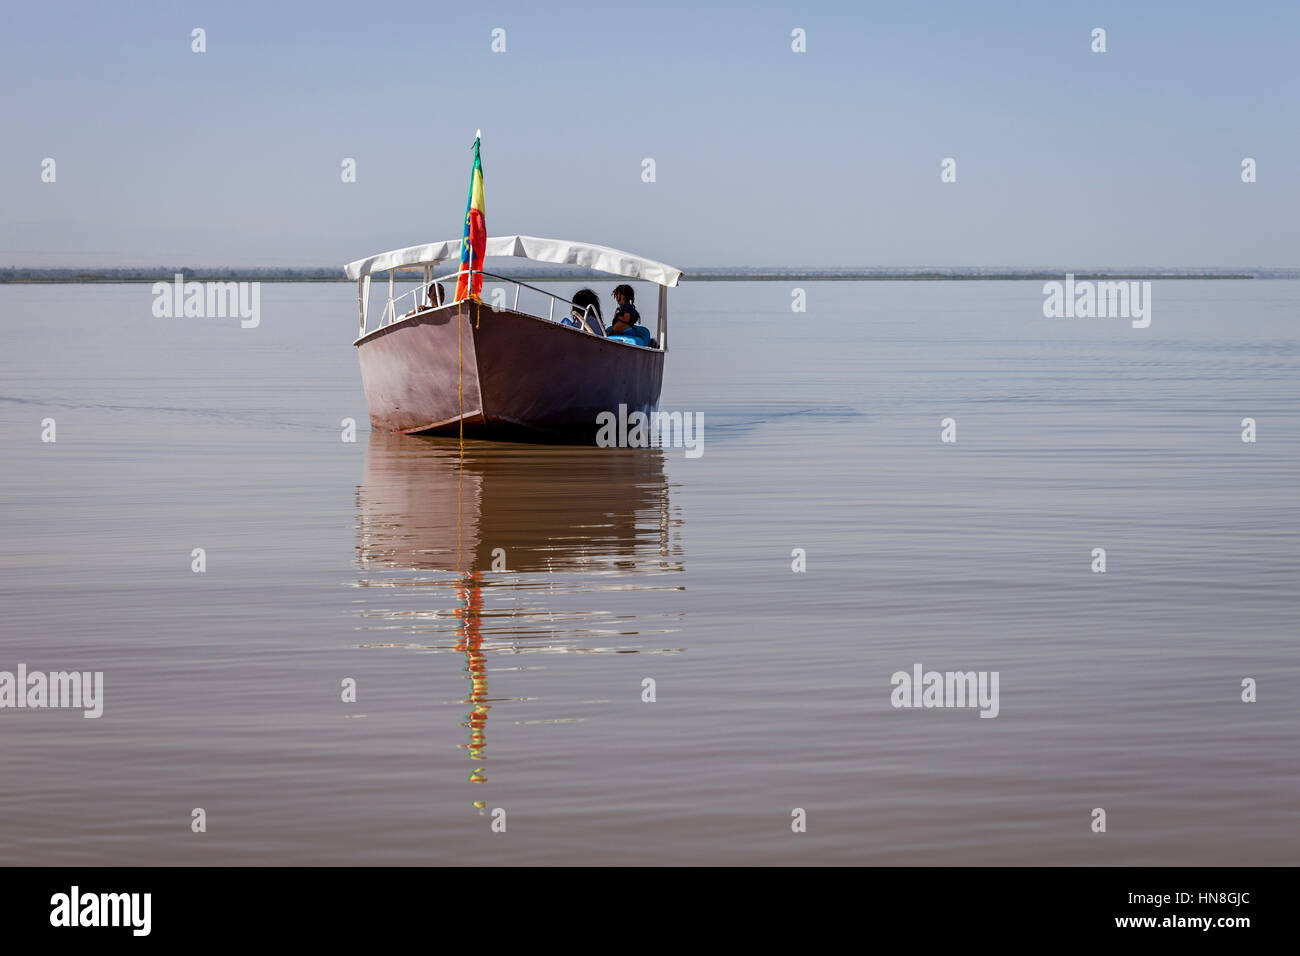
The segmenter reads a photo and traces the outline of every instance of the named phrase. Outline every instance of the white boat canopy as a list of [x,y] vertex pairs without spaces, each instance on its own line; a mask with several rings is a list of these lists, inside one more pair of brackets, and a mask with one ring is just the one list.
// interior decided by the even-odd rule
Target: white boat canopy
[[[682,271],[667,265],[604,246],[572,241],[517,235],[487,238],[485,256],[511,256],[552,263],[577,266],[628,278],[650,281],[665,287],[675,287],[682,275]],[[394,250],[352,262],[345,267],[346,277],[357,280],[377,272],[416,267],[461,257],[461,239],[453,239]]]

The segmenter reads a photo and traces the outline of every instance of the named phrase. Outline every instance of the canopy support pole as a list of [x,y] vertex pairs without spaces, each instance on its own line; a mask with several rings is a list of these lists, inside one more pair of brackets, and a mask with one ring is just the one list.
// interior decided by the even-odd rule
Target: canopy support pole
[[667,287],[660,284],[659,288],[658,311],[658,343],[661,350],[667,352]]

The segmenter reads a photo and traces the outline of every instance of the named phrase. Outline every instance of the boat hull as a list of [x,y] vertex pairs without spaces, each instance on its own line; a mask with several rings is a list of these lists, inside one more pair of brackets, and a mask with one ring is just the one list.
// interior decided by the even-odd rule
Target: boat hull
[[589,440],[595,437],[597,416],[606,410],[617,414],[620,405],[647,412],[657,406],[662,386],[663,351],[614,342],[528,314],[462,302],[427,311],[373,331],[356,342],[372,427],[410,434],[454,434],[481,435]]

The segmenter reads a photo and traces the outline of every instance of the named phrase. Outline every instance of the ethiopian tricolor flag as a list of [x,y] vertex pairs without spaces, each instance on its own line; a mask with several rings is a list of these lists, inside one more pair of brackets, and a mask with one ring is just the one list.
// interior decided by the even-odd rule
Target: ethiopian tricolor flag
[[483,177],[480,154],[481,132],[476,134],[474,146],[474,160],[464,222],[461,251],[461,266],[458,278],[455,298],[458,302],[469,297],[479,301],[483,280],[481,272],[486,242],[485,206]]

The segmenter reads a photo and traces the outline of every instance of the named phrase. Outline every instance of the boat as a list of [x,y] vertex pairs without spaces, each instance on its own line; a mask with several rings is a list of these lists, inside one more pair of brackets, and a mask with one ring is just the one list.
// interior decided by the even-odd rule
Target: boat
[[[597,430],[597,417],[604,412],[617,414],[621,406],[648,414],[658,406],[668,345],[667,292],[684,274],[674,267],[602,245],[521,235],[487,237],[484,250],[486,258],[510,257],[571,266],[658,285],[657,334],[647,347],[564,324],[576,304],[560,295],[503,275],[472,269],[465,284],[466,267],[461,264],[462,239],[446,240],[389,251],[347,264],[344,274],[357,282],[360,330],[355,341],[371,424],[375,429],[412,434],[591,441]],[[492,294],[436,303],[429,298],[431,282],[471,288],[478,274]],[[387,296],[377,321],[369,322],[373,278],[387,276]],[[397,295],[397,276],[421,280],[414,288]],[[441,277],[436,273],[443,262],[456,267]]]

